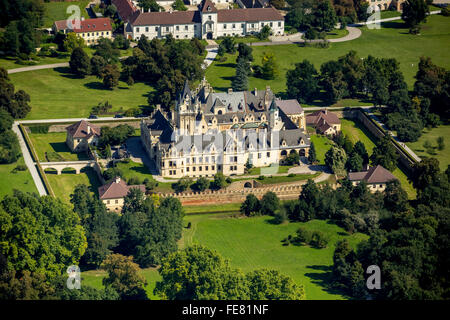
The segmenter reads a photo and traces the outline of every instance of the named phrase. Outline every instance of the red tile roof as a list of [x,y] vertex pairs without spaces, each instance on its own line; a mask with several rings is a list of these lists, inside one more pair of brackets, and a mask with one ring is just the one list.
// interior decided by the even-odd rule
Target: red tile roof
[[368,183],[370,184],[383,183],[387,183],[387,182],[398,178],[392,175],[393,174],[383,167],[379,165],[375,166],[377,167],[371,167],[368,171],[362,172],[350,172],[348,175],[350,181],[359,181],[364,180]]
[[173,12],[147,12],[134,15],[130,21],[133,26],[156,25],[163,25],[184,24],[201,23],[200,11],[175,11]]
[[54,21],[57,31],[64,30],[68,29],[74,31],[75,33],[90,32],[108,31],[112,31],[111,20],[108,18],[98,18],[96,19],[86,19],[80,21],[80,28],[75,28],[75,20],[72,21],[73,26],[67,26],[67,20]]
[[95,126],[84,120],[82,120],[67,127],[66,128],[67,132],[74,138],[88,138],[92,136],[93,135],[100,135],[101,131],[101,129],[96,126]]
[[211,0],[207,0],[205,1],[204,1],[201,12],[206,13],[208,12],[217,13],[218,10],[217,9],[214,5],[214,4]]
[[130,0],[111,0],[111,3],[115,5],[117,9],[119,15],[122,20],[126,22],[130,19],[133,14],[137,11],[139,11],[133,4]]
[[267,8],[256,8],[236,9],[222,10],[218,10],[218,22],[246,22],[269,21],[283,21],[284,19],[282,15],[273,7]]
[[322,109],[307,115],[306,118],[307,123],[316,125],[320,123],[323,120],[329,124],[340,124],[341,122],[336,114],[325,109]]
[[103,200],[104,199],[114,199],[121,198],[125,197],[132,188],[137,188],[141,190],[141,191],[145,193],[145,185],[134,185],[128,186],[124,180],[117,177],[117,178],[106,184],[98,188],[99,198]]

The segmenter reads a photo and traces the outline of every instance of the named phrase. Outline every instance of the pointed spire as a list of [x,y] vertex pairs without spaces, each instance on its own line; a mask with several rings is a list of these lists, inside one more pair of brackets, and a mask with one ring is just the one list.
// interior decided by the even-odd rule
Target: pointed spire
[[276,111],[277,107],[276,105],[275,98],[273,98],[270,106],[269,111],[273,112]]
[[191,91],[189,87],[188,80],[186,79],[185,81],[183,90],[182,95],[182,99],[185,99],[187,95],[190,99],[192,96]]

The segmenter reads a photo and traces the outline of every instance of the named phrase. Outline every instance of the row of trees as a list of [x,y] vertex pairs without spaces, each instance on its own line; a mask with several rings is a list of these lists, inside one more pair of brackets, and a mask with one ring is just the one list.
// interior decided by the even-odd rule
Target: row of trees
[[302,103],[310,103],[316,100],[322,100],[332,104],[344,98],[360,98],[364,97],[372,100],[376,106],[386,106],[381,109],[385,122],[392,130],[396,130],[401,141],[416,141],[420,136],[424,126],[436,127],[441,120],[448,120],[449,108],[448,95],[450,83],[449,71],[434,65],[429,58],[421,57],[413,93],[409,93],[407,85],[397,60],[393,58],[377,58],[370,56],[362,60],[354,50],[335,60],[326,62],[321,65],[319,73],[311,62],[306,60],[296,64],[294,69],[287,72],[286,81],[288,95],[298,100]]
[[0,163],[12,163],[17,161],[21,154],[19,143],[16,134],[11,130],[14,119],[24,118],[31,109],[30,103],[30,96],[25,91],[21,90],[16,91],[14,86],[10,80],[7,72],[4,68],[0,68]]

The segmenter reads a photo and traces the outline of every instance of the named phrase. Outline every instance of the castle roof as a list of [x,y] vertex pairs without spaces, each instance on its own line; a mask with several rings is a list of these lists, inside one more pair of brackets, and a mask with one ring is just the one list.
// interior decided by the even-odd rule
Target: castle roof
[[96,126],[95,126],[84,120],[82,120],[67,127],[66,128],[67,132],[74,138],[89,138],[94,135],[100,135],[101,131],[101,129]]
[[386,183],[392,180],[397,179],[392,173],[380,165],[374,166],[376,167],[371,167],[368,171],[358,172],[351,172],[347,175],[350,181],[360,181],[364,180],[368,183],[374,184],[379,183]]
[[106,199],[114,199],[121,198],[125,197],[132,188],[136,188],[140,190],[145,193],[145,185],[134,185],[128,186],[124,180],[118,177],[108,183],[98,188],[99,197],[101,200]]

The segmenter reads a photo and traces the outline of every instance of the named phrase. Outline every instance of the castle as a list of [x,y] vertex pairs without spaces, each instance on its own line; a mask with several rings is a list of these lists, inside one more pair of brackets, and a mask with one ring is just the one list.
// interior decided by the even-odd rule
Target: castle
[[149,156],[155,163],[160,175],[164,177],[179,178],[184,176],[197,177],[205,176],[210,177],[219,172],[225,175],[243,175],[247,161],[255,167],[264,167],[276,164],[283,164],[289,154],[296,152],[302,157],[308,156],[310,141],[306,128],[304,111],[296,100],[278,100],[268,86],[263,90],[234,92],[230,89],[225,93],[216,93],[204,78],[195,90],[191,92],[187,80],[176,102],[174,112],[167,113],[157,107],[150,118],[141,121],[141,140]]

